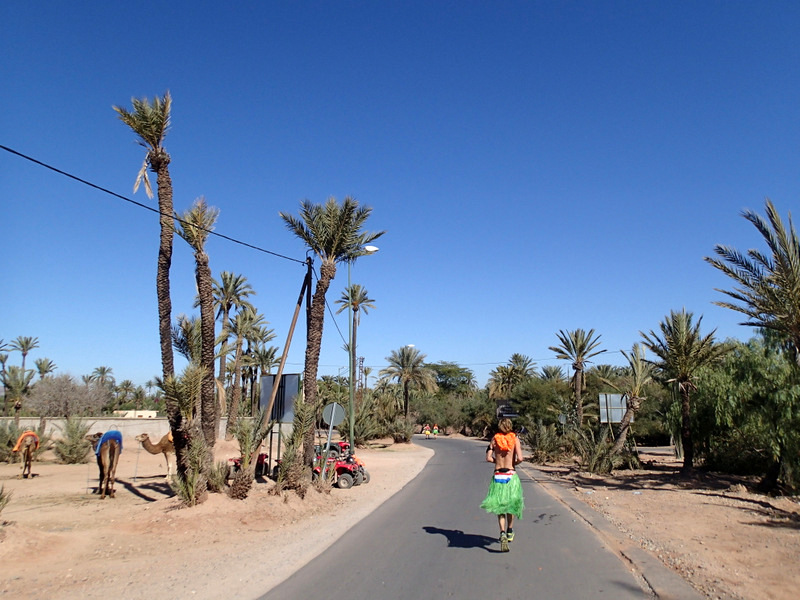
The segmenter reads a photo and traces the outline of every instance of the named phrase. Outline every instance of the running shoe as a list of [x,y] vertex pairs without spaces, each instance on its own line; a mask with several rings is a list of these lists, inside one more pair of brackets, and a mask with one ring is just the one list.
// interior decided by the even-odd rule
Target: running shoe
[[508,529],[507,534],[507,540],[509,543],[513,541],[514,539],[514,533],[512,529]]
[[506,532],[502,532],[500,538],[500,548],[501,552],[508,552],[509,550],[508,539]]

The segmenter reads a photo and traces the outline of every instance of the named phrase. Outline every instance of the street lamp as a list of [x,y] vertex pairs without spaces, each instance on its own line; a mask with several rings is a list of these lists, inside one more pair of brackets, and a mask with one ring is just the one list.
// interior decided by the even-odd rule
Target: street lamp
[[349,435],[350,451],[352,455],[355,451],[354,436],[354,413],[355,409],[354,404],[355,358],[356,349],[353,341],[353,337],[355,310],[353,306],[352,288],[351,281],[351,264],[356,257],[375,253],[380,249],[377,247],[368,245],[363,247],[361,252],[354,256],[352,260],[348,261],[348,286],[347,290],[350,308],[348,321],[349,329],[348,357],[349,361]]

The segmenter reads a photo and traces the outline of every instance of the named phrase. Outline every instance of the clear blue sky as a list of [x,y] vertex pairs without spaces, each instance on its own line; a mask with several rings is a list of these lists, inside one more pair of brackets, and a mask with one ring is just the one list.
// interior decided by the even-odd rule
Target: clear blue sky
[[[736,313],[712,305],[729,282],[703,261],[719,242],[743,249],[761,245],[756,230],[739,215],[747,207],[763,213],[764,198],[771,197],[784,217],[797,205],[800,169],[800,5],[796,2],[435,2],[143,2],[133,3],[5,1],[0,8],[1,144],[152,207],[156,202],[131,189],[145,153],[111,107],[171,90],[174,122],[167,139],[176,210],[183,211],[201,194],[221,211],[216,231],[302,261],[305,248],[285,228],[278,211],[298,212],[300,201],[351,195],[374,209],[368,228],[385,231],[378,254],[360,259],[351,278],[367,288],[377,307],[362,319],[358,352],[377,373],[392,350],[412,343],[432,361],[453,361],[473,370],[482,386],[491,370],[517,352],[533,357],[539,366],[558,363],[549,350],[559,330],[595,328],[608,352],[600,361],[621,365],[620,349],[628,349],[674,308],[704,316],[702,329],[724,337],[750,338]],[[27,361],[46,356],[76,378],[106,364],[119,379],[143,383],[160,372],[155,289],[157,216],[0,150],[3,252],[0,337],[37,336],[40,344]],[[258,294],[254,299],[283,346],[304,271],[301,265],[213,238],[208,245],[213,274],[226,270],[244,274]],[[186,243],[176,237],[172,276],[174,314],[191,313],[194,291],[193,257]],[[335,374],[348,365],[342,337],[327,315],[320,374]],[[305,339],[301,328],[291,351],[289,371],[301,372]],[[339,298],[348,281],[343,267],[330,287],[329,302]],[[340,331],[347,336],[347,320],[336,315]]]

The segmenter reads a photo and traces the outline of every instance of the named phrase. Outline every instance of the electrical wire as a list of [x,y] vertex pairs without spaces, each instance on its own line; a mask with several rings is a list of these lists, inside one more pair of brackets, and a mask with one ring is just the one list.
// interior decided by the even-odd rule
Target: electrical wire
[[[50,165],[6,146],[0,144],[0,148],[6,151],[57,173],[112,196],[130,203],[136,206],[160,215],[163,214],[160,210],[126,197]],[[190,225],[206,232],[209,234],[263,253],[304,265],[306,264],[304,260],[300,260],[277,253],[254,245],[223,234],[187,223],[175,215],[164,215],[186,225]]]

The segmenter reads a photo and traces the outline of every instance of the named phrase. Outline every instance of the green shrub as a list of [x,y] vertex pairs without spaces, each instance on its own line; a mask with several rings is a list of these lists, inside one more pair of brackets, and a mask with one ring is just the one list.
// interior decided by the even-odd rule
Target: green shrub
[[[313,427],[316,413],[316,407],[308,405],[302,400],[301,396],[297,396],[294,403],[294,418],[292,432],[287,440],[279,467],[276,485],[269,491],[274,494],[279,494],[288,489],[294,490],[300,498],[304,498],[311,481],[311,473],[309,467],[303,463],[303,441],[304,433]],[[234,489],[232,485],[231,492],[232,498]]]
[[521,442],[529,448],[531,452],[531,461],[535,463],[542,464],[556,459],[561,456],[561,437],[555,424],[546,425],[539,421],[535,424],[526,427],[526,432],[520,436]]
[[12,495],[12,491],[6,492],[4,486],[0,485],[0,514],[9,502]]
[[254,419],[246,417],[238,419],[234,431],[234,435],[239,445],[241,460],[241,470],[249,469],[252,454],[260,448],[267,434],[274,426],[274,422],[265,428],[266,412],[262,409]]
[[410,443],[414,434],[415,426],[414,422],[410,419],[407,419],[403,417],[398,417],[389,425],[389,434],[395,443]]
[[223,493],[228,487],[227,481],[228,479],[228,466],[227,461],[218,461],[210,470],[207,483],[209,491],[215,493]]
[[[377,399],[371,394],[363,395],[361,401],[356,404],[356,408],[353,431],[355,442],[353,449],[360,446],[365,446],[368,441],[381,437],[384,429],[376,416],[377,412]],[[337,428],[344,439],[349,438],[349,420],[345,419],[346,420]]]
[[87,422],[78,417],[67,417],[64,422],[63,429],[59,428],[62,432],[62,437],[55,441],[54,452],[59,461],[65,464],[79,464],[88,462],[90,453],[92,448],[91,443],[85,438],[94,424],[94,422],[87,424]]
[[187,466],[184,476],[174,476],[169,485],[185,506],[193,506],[204,501],[207,494],[207,480],[202,471],[208,455],[208,450],[204,439],[198,429],[196,429],[191,439],[185,459]]
[[19,428],[11,421],[0,424],[0,461],[11,463],[16,462],[19,458],[17,454],[11,452],[23,430]]
[[582,467],[590,472],[595,473],[607,474],[622,463],[622,456],[610,453],[614,443],[609,438],[609,427],[604,427],[596,439],[590,429],[588,434],[584,434],[582,442],[578,445],[581,456]]

